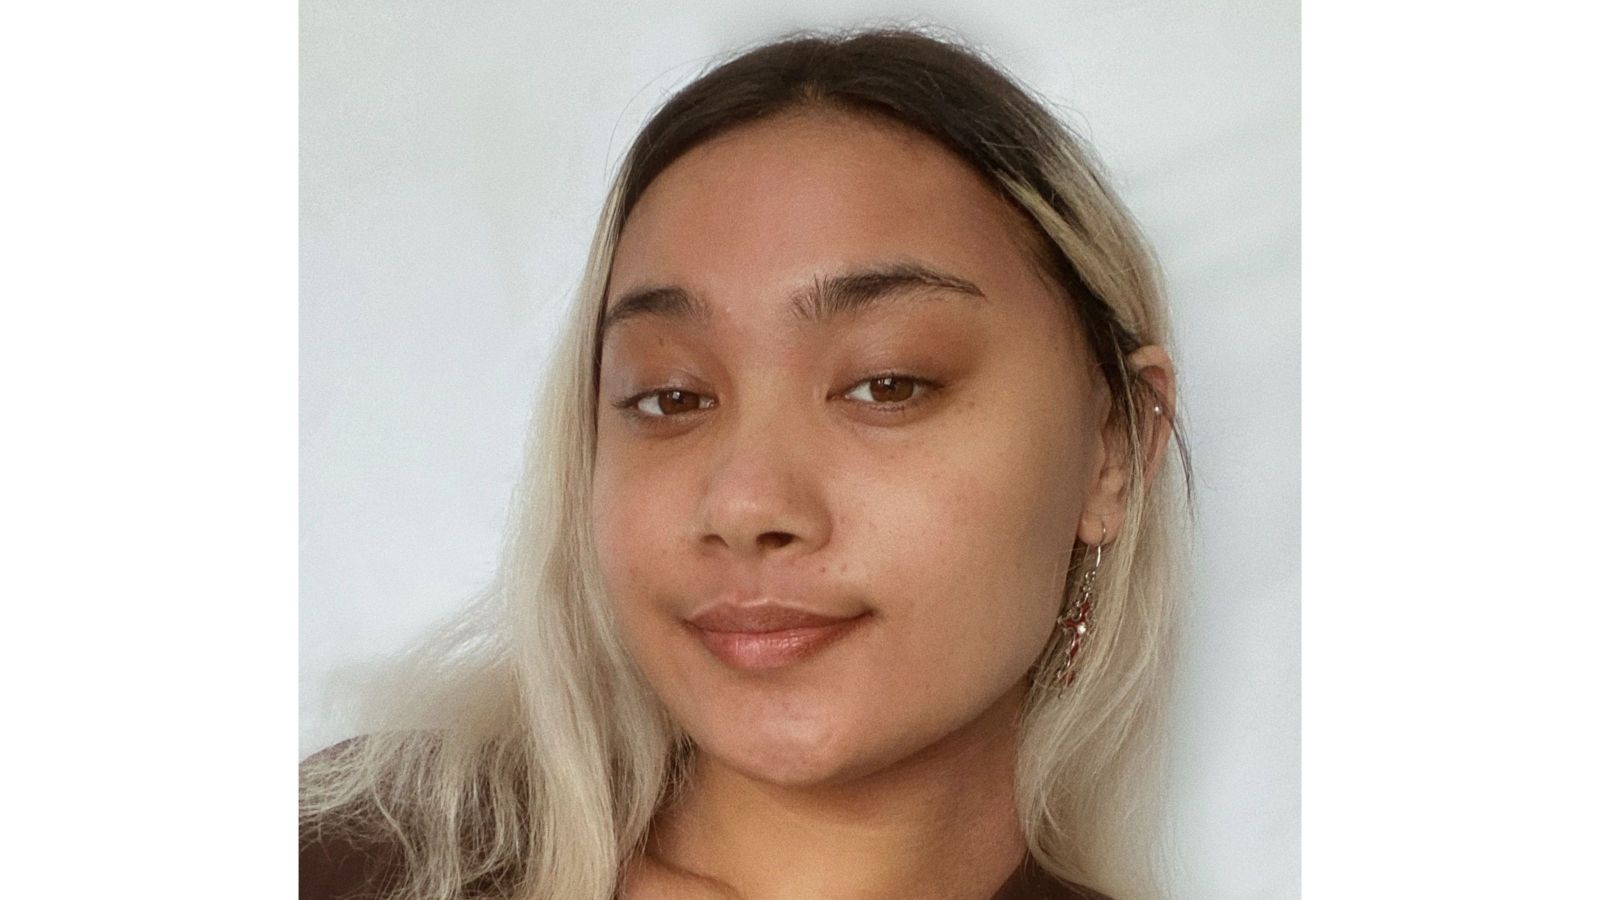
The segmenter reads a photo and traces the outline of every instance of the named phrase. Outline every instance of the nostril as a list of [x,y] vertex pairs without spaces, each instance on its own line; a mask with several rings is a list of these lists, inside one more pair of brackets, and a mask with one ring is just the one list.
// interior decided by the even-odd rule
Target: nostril
[[773,549],[780,549],[794,540],[795,536],[789,533],[783,532],[765,532],[758,537],[758,543],[763,547]]

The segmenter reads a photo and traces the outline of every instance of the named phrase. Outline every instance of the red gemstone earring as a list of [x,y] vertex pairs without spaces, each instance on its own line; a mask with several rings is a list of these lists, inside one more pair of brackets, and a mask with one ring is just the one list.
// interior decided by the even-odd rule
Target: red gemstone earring
[[1083,576],[1074,601],[1055,622],[1061,630],[1065,648],[1062,661],[1052,677],[1055,689],[1061,691],[1072,684],[1076,676],[1075,662],[1078,654],[1091,628],[1092,600],[1094,584],[1102,561],[1105,528],[1103,524],[1102,540],[1094,546],[1094,561],[1089,571]]

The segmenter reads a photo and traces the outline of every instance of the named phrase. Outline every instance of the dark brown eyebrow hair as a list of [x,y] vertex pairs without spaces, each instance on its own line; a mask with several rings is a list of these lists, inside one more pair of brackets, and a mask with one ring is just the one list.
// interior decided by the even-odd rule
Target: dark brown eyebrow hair
[[[790,297],[790,311],[797,321],[813,324],[822,324],[844,316],[854,315],[882,302],[915,297],[929,291],[950,292],[978,299],[987,299],[985,294],[972,282],[916,262],[899,262],[817,277],[813,285]],[[677,286],[646,286],[625,292],[606,312],[601,321],[600,336],[601,344],[614,325],[628,318],[654,316],[668,319],[706,322],[710,317],[710,307],[703,299],[688,289]]]

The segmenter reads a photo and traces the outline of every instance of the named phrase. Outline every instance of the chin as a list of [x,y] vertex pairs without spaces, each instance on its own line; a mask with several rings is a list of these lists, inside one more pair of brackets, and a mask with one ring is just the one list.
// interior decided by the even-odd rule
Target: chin
[[756,742],[730,748],[726,754],[717,752],[716,748],[708,748],[718,761],[752,780],[784,788],[797,789],[822,787],[845,782],[871,771],[872,766],[864,766],[860,755],[838,751],[831,747],[789,743]]
[[901,730],[887,724],[869,728],[860,723],[834,717],[776,717],[764,719],[753,716],[738,720],[738,728],[717,729],[698,745],[722,764],[755,781],[787,788],[823,787],[853,780],[893,764],[902,755],[899,748],[885,743],[885,736]]

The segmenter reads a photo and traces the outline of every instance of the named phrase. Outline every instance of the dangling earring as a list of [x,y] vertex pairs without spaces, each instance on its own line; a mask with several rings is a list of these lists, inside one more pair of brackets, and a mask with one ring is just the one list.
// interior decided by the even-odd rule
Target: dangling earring
[[1091,568],[1082,578],[1076,598],[1064,614],[1058,617],[1056,624],[1062,633],[1060,639],[1065,645],[1061,662],[1052,677],[1056,691],[1063,691],[1072,684],[1076,676],[1075,662],[1078,654],[1091,628],[1092,600],[1094,584],[1102,561],[1106,527],[1102,524],[1102,540],[1094,546],[1094,560]]

